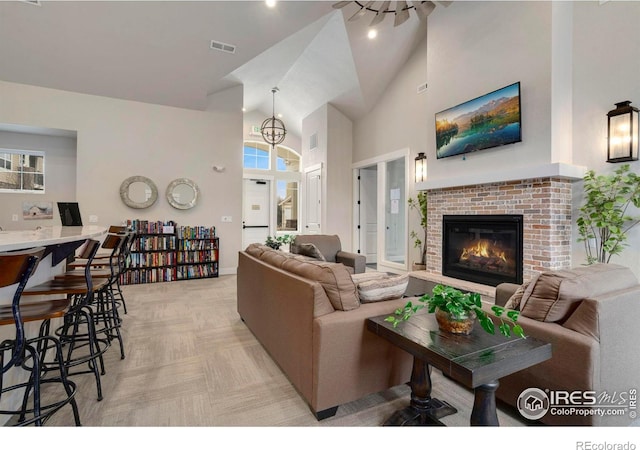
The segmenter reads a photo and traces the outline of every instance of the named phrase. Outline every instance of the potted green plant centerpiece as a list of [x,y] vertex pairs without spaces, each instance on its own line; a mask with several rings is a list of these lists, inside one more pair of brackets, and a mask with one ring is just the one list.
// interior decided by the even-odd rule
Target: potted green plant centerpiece
[[[495,325],[492,319],[482,310],[480,294],[476,293],[464,293],[452,287],[439,284],[434,287],[431,295],[427,294],[419,298],[420,304],[414,304],[411,300],[402,308],[398,308],[393,315],[387,317],[384,321],[391,322],[395,328],[401,322],[407,320],[418,311],[426,307],[429,313],[435,313],[438,324],[441,330],[457,334],[471,334],[476,317],[482,328],[490,334],[495,334]],[[490,308],[500,321],[498,329],[502,335],[509,337],[512,333],[517,336],[525,338],[522,327],[517,323],[519,311],[511,310],[495,305]]]
[[420,249],[420,258],[419,262],[413,264],[413,270],[426,270],[427,231],[427,196],[426,192],[419,192],[415,198],[408,198],[408,204],[410,208],[415,210],[419,213],[421,230],[420,234],[413,230],[410,233],[410,237],[413,239],[414,247]]
[[290,244],[293,240],[295,236],[287,234],[288,235],[274,236],[268,236],[264,244],[278,251],[282,245]]

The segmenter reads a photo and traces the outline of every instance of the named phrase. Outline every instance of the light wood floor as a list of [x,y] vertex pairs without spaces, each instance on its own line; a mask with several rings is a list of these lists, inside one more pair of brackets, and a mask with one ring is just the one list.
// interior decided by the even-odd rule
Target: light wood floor
[[[263,427],[353,427],[378,426],[396,410],[409,403],[409,388],[403,385],[342,406],[335,417],[318,422],[302,399],[240,319],[236,311],[236,276],[223,276],[216,279],[196,280],[123,287],[129,312],[124,316],[123,333],[126,347],[126,359],[120,360],[117,346],[112,346],[106,354],[106,374],[103,378],[104,401],[96,401],[94,380],[89,374],[72,377],[79,387],[77,396],[83,425],[97,427],[113,426],[130,427],[227,427],[240,426]],[[441,421],[450,426],[468,426],[473,394],[435,371],[432,377],[434,387],[432,396],[448,401],[460,412]],[[512,410],[500,408],[498,415],[502,426],[520,426],[525,425]],[[74,421],[68,407],[48,421],[47,426],[72,426]]]

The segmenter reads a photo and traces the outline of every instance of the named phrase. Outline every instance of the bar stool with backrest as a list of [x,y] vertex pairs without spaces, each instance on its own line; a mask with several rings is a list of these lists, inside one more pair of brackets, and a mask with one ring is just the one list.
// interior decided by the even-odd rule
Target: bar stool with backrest
[[99,288],[94,288],[95,296],[95,302],[93,303],[96,334],[105,334],[109,340],[117,339],[120,346],[121,359],[125,359],[124,345],[121,333],[122,320],[119,314],[120,301],[124,300],[119,289],[118,282],[124,266],[124,248],[127,243],[128,235],[108,234],[101,247],[112,249],[108,267],[104,267],[103,263],[95,263],[95,259],[90,263],[82,262],[75,265],[64,273],[55,277],[56,280],[68,280],[84,278],[84,270],[79,270],[89,266],[91,270],[91,276],[93,280],[108,281],[105,283],[101,283]]
[[[64,295],[71,300],[71,306],[64,316],[62,325],[53,332],[60,340],[63,347],[64,363],[68,376],[92,373],[96,381],[97,395],[99,401],[103,399],[101,380],[100,376],[105,374],[103,355],[110,346],[110,339],[105,336],[97,336],[93,306],[95,297],[94,292],[105,287],[108,280],[92,279],[91,274],[91,268],[89,264],[84,269],[85,277],[59,280],[54,279],[31,287],[24,290],[23,296]],[[100,245],[99,241],[88,239],[84,245],[81,256],[91,262]],[[40,335],[49,335],[51,331],[51,321],[44,321],[40,330]],[[53,363],[49,361],[42,361],[42,370],[53,370]]]
[[[26,339],[24,323],[63,317],[70,304],[68,299],[45,300],[21,305],[22,294],[28,280],[35,270],[44,253],[45,248],[37,248],[26,251],[0,254],[0,288],[18,284],[11,305],[0,306],[0,326],[14,325],[16,330],[15,338],[6,340],[0,343],[0,365],[2,369],[2,378],[0,378],[0,398],[10,392],[23,390],[21,409],[0,409],[0,414],[5,415],[18,416],[16,425],[23,426],[32,424],[42,426],[50,417],[64,406],[70,404],[72,408],[76,426],[81,425],[75,397],[76,385],[67,379],[60,342],[55,336],[42,335],[32,339]],[[41,368],[42,356],[35,347],[54,349],[57,365],[57,373],[55,377],[43,378]],[[28,371],[28,381],[6,386],[3,382],[5,375],[13,368],[21,368]],[[55,400],[46,404],[41,404],[41,388],[42,384],[55,385],[63,388],[51,395]],[[10,358],[5,362],[5,353],[10,353]]]
[[[110,286],[118,306],[122,306],[125,314],[127,313],[126,303],[122,291],[120,283],[121,278],[127,269],[127,265],[130,255],[135,233],[122,226],[110,226],[109,233],[103,242],[101,248],[109,250],[109,254],[97,254],[91,263],[94,272],[94,276],[98,275],[104,277],[109,275],[109,268],[112,272],[115,270],[119,272],[118,276]],[[79,258],[66,265],[68,270],[83,268],[88,263],[85,259]],[[121,247],[117,247],[118,241],[114,235],[120,235],[125,237]],[[72,275],[74,272],[67,271],[66,275]],[[105,269],[103,273],[100,273],[99,269]]]

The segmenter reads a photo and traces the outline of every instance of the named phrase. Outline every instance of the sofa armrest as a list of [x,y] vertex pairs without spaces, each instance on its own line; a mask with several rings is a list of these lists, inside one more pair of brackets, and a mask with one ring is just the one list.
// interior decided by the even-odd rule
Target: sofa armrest
[[502,283],[496,286],[495,299],[495,304],[499,306],[504,306],[509,299],[516,291],[521,285],[510,283]]
[[367,330],[366,318],[392,313],[406,304],[407,299],[397,299],[365,304],[354,310],[346,311],[337,311],[314,319],[314,342],[313,346],[314,372],[314,397],[311,403],[314,410],[322,410],[350,402],[372,393],[381,391],[408,382],[410,378],[413,359],[409,354],[382,338]]
[[353,267],[355,273],[364,273],[366,269],[366,258],[364,255],[348,252],[343,251],[339,251],[336,255],[336,262],[341,263],[347,266]]

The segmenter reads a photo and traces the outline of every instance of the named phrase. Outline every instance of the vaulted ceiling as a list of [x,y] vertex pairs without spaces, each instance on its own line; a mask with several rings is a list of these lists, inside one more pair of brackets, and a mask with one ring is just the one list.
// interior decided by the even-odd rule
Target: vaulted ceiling
[[[277,86],[276,106],[289,128],[298,133],[303,118],[325,103],[331,103],[354,121],[370,110],[420,40],[426,37],[426,24],[413,13],[404,24],[394,28],[392,17],[382,22],[377,39],[369,40],[365,35],[370,19],[348,21],[360,8],[355,1],[340,9],[334,9],[331,1],[280,1],[271,9],[260,1],[43,1],[38,6],[19,1],[0,1],[0,80],[91,94],[199,110],[206,108],[208,95],[239,84],[244,85],[244,106],[247,111],[257,110],[271,116],[272,98],[271,88]],[[235,46],[235,53],[225,53],[210,48],[211,39]]]

